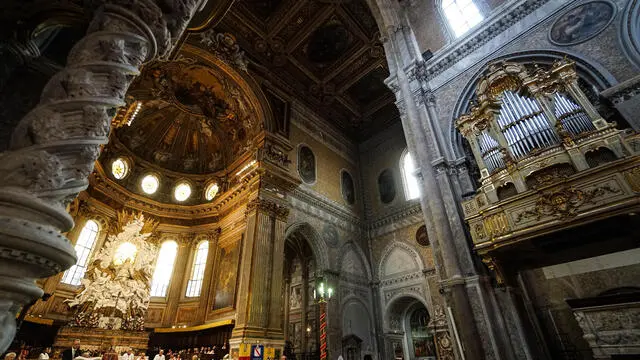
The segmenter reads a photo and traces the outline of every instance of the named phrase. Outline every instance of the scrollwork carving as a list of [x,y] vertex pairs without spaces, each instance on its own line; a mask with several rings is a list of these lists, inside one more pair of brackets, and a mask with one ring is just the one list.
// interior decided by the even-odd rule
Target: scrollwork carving
[[521,212],[515,219],[515,223],[519,223],[527,219],[534,218],[538,220],[545,216],[550,216],[562,219],[568,219],[576,216],[579,209],[583,204],[591,203],[597,198],[604,196],[606,194],[616,194],[621,192],[621,190],[607,185],[603,185],[590,190],[581,190],[573,188],[564,188],[544,194],[537,201],[534,209]]

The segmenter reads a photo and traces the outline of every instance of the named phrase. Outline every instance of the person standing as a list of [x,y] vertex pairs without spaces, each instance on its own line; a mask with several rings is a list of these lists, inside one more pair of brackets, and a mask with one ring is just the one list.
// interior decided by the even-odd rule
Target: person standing
[[71,348],[67,349],[62,352],[62,360],[72,360],[76,357],[81,355],[80,348],[80,341],[79,339],[75,339]]
[[158,354],[156,354],[153,360],[165,360],[165,357],[163,349],[160,349]]
[[51,349],[50,347],[46,347],[40,354],[38,358],[38,360],[49,360],[49,354],[51,353]]

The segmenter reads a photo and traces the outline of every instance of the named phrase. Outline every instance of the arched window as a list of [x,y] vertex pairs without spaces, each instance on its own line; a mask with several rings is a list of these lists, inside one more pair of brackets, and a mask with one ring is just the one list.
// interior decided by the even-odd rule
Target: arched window
[[97,223],[93,220],[88,220],[82,229],[76,243],[75,248],[77,259],[77,263],[65,272],[62,278],[62,282],[71,285],[80,285],[83,278],[84,277],[89,259],[97,238],[99,227]]
[[170,240],[163,243],[160,249],[151,285],[151,296],[160,297],[166,296],[167,291],[171,278],[174,264],[178,248],[177,242]]
[[186,293],[186,297],[199,297],[201,292],[209,247],[209,243],[206,241],[202,241],[199,245],[195,253],[191,276],[188,282]]
[[406,199],[409,200],[417,198],[420,196],[419,183],[417,177],[417,169],[414,161],[411,154],[406,150],[401,159],[401,170],[403,175],[403,179],[405,191]]
[[478,6],[474,2],[474,0],[442,0],[441,3],[442,10],[455,36],[458,37],[465,33],[483,20],[483,16],[479,10]]

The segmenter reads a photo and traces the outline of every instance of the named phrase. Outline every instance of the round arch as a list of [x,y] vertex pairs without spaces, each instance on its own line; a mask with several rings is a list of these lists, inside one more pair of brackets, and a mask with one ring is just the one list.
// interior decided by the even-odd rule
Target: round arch
[[289,226],[285,231],[285,240],[294,234],[298,234],[304,238],[308,243],[312,251],[316,263],[317,269],[321,271],[323,270],[330,269],[330,264],[328,256],[328,248],[327,246],[318,233],[309,223],[303,222],[295,223]]
[[623,12],[619,30],[619,38],[622,44],[621,47],[631,62],[638,68],[640,68],[640,0],[632,0],[634,1],[629,1]]
[[537,49],[533,50],[515,52],[495,57],[488,60],[474,73],[461,92],[454,106],[449,123],[449,146],[456,159],[464,157],[465,153],[463,147],[463,139],[455,127],[455,119],[469,110],[469,103],[474,95],[478,81],[490,63],[498,61],[508,61],[526,64],[533,64],[550,65],[554,62],[562,59],[566,57],[576,62],[576,69],[581,79],[594,86],[599,90],[603,90],[617,84],[617,80],[604,66],[597,62],[572,51],[560,51],[553,49]]
[[[424,297],[419,294],[415,293],[402,292],[397,294],[391,298],[384,310],[383,317],[383,330],[387,338],[396,342],[402,339],[402,349],[405,355],[410,354],[413,348],[411,330],[409,327],[409,318],[413,312],[421,308],[426,309],[427,316],[431,317],[432,311],[430,310]],[[392,356],[395,351],[395,347],[391,344],[393,348],[387,350],[392,352],[387,355]]]

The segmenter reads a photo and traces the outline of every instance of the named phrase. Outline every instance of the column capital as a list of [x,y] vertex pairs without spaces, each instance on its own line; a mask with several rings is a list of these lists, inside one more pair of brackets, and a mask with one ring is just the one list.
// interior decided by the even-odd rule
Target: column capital
[[251,200],[247,205],[245,216],[254,211],[258,212],[262,212],[274,217],[279,220],[286,221],[288,217],[290,210],[287,206],[277,203],[274,201],[266,199],[256,198],[258,199]]

